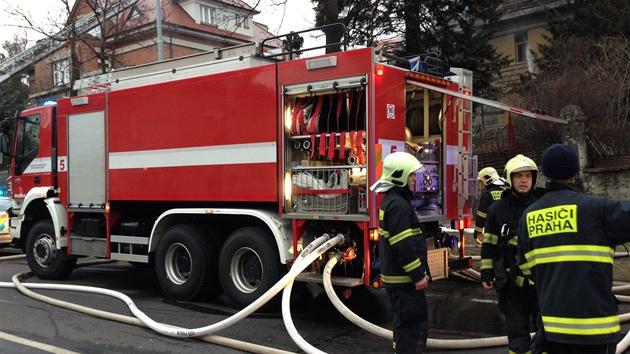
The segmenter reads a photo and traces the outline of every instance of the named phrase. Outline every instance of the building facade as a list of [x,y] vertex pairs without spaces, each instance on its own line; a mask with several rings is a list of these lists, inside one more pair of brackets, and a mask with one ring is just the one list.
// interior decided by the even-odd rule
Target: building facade
[[506,55],[511,61],[511,65],[502,71],[502,76],[495,81],[496,86],[505,86],[519,79],[520,74],[535,73],[536,69],[532,53],[537,53],[539,45],[547,43],[545,38],[550,33],[545,29],[547,22],[547,10],[558,9],[567,2],[560,0],[506,0],[500,8],[502,15],[498,29],[491,43],[496,47],[498,52]]
[[67,38],[65,43],[38,60],[34,60],[23,72],[28,73],[30,100],[35,104],[73,95],[72,83],[79,79],[101,74],[116,69],[159,61],[158,47],[162,47],[164,60],[210,51],[214,49],[254,42],[260,43],[263,39],[274,36],[262,25],[252,20],[258,12],[241,0],[161,0],[161,21],[157,21],[156,0],[119,0],[115,1],[77,0],[68,20],[70,31],[58,34]]

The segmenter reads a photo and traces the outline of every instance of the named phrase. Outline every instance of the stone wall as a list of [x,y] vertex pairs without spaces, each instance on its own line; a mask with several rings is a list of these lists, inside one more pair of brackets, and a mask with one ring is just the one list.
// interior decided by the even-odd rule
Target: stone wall
[[590,169],[585,169],[583,172],[583,184],[584,192],[588,194],[597,195],[623,200],[630,200],[630,166],[625,167],[618,167]]
[[571,105],[564,108],[561,113],[561,118],[566,119],[568,123],[564,134],[563,143],[572,146],[578,154],[582,171],[578,177],[578,185],[582,187],[585,193],[623,200],[630,200],[630,166],[598,168],[585,168],[588,163],[588,145],[585,132],[585,125],[587,118],[578,106]]

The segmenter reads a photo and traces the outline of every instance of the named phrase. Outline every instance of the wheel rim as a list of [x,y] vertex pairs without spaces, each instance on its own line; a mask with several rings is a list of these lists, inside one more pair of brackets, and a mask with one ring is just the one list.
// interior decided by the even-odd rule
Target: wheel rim
[[261,284],[263,273],[263,268],[261,260],[258,254],[250,248],[241,248],[237,250],[232,258],[230,265],[230,275],[237,289],[244,293],[251,293],[257,290]]
[[39,266],[43,267],[47,267],[52,264],[55,258],[56,254],[56,249],[54,241],[50,235],[44,235],[39,236],[36,240],[33,246],[33,253],[35,260]]
[[182,243],[174,243],[167,249],[165,260],[165,269],[168,277],[174,284],[180,285],[184,283],[189,279],[192,267],[192,258],[188,249]]

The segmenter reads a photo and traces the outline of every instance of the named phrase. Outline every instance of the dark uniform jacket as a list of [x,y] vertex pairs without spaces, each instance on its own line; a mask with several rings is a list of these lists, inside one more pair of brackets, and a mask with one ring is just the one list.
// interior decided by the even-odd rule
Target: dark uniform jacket
[[379,247],[381,278],[385,287],[392,289],[399,288],[415,290],[415,283],[421,280],[428,274],[427,255],[427,247],[420,226],[419,220],[410,202],[413,195],[407,187],[394,187],[387,192],[381,203],[379,213],[379,230],[380,236]]
[[517,255],[517,240],[518,224],[521,216],[524,211],[535,199],[533,191],[524,196],[519,196],[512,193],[512,189],[508,189],[503,191],[501,199],[491,205],[488,212],[481,251],[481,264],[480,269],[482,282],[491,282],[495,280],[495,271],[493,261],[504,256],[499,248],[500,243],[506,243],[506,251],[509,255],[510,260],[513,260],[506,270],[511,274],[508,280],[511,285],[522,286],[525,280],[523,274],[518,267],[516,259]]
[[548,183],[544,195],[528,208],[522,218],[519,231],[519,256],[521,269],[532,278],[537,288],[543,325],[548,341],[571,344],[610,344],[618,342],[620,329],[617,305],[612,291],[614,250],[616,245],[630,241],[630,201],[619,201],[602,197],[581,194],[575,184]]
[[480,197],[479,204],[476,215],[474,232],[482,233],[483,231],[487,215],[487,212],[491,204],[500,199],[503,191],[506,187],[502,185],[489,184],[486,188]]

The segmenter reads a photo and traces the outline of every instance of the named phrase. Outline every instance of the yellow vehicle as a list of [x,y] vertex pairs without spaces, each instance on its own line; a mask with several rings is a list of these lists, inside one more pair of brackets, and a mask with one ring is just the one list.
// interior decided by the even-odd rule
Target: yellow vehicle
[[0,211],[0,247],[6,247],[10,245],[12,240],[12,236],[9,234],[8,219],[8,215],[6,212],[2,211],[1,213]]

